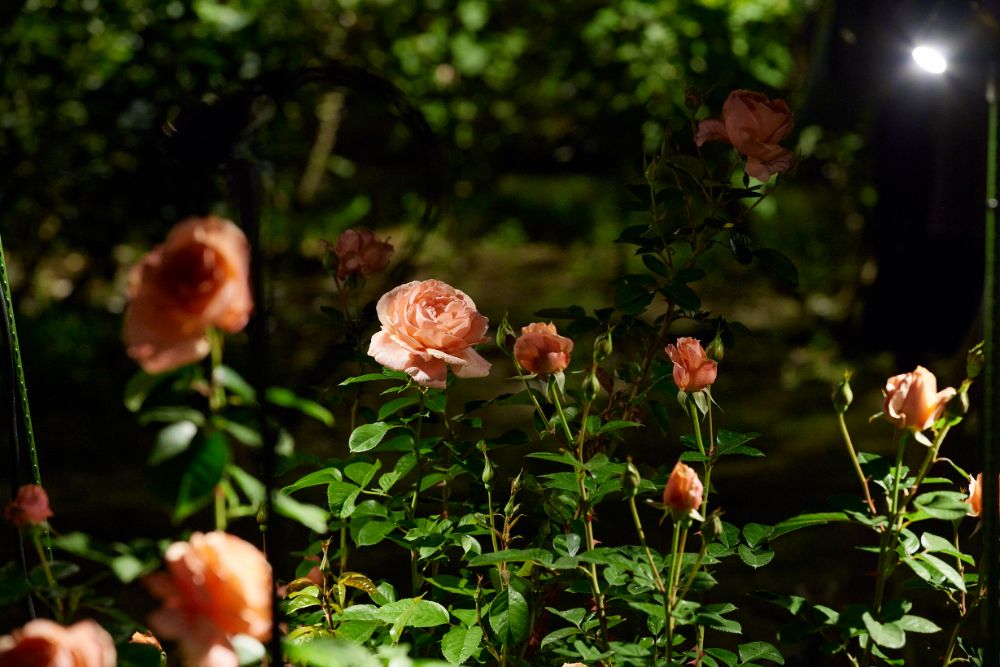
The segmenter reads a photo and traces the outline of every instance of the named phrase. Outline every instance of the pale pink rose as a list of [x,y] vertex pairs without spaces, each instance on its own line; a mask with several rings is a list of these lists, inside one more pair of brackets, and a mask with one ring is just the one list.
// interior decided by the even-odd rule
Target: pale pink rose
[[663,504],[672,510],[675,516],[688,514],[693,510],[697,510],[701,505],[703,497],[704,487],[697,474],[690,466],[678,461],[675,466],[665,486],[663,494]]
[[34,619],[9,635],[0,637],[0,667],[115,667],[117,660],[115,645],[110,635],[95,621],[87,619],[66,627],[47,619]]
[[218,531],[209,533],[193,533],[188,542],[176,542],[167,549],[164,560],[167,571],[146,577],[145,583],[152,594],[163,601],[163,607],[149,616],[149,624],[159,637],[179,641],[184,667],[236,667],[237,661],[229,637],[243,633],[263,641],[271,633],[271,569],[262,552],[243,539]]
[[675,346],[671,344],[666,347],[666,353],[673,363],[673,378],[679,390],[689,393],[701,391],[715,382],[717,375],[717,362],[708,358],[706,353],[698,339],[687,337],[679,337]]
[[345,230],[338,239],[334,247],[334,253],[337,258],[337,278],[344,281],[351,275],[366,277],[385,268],[394,252],[393,246],[387,242],[377,240],[371,230],[363,228]]
[[980,516],[982,513],[982,473],[980,473],[974,478],[970,475],[968,488],[970,493],[967,502],[971,506],[967,516]]
[[129,276],[129,302],[124,321],[124,336],[129,353],[148,373],[160,373],[203,359],[210,351],[207,329],[214,326],[234,334],[246,327],[252,308],[252,298],[249,282],[249,243],[240,228],[230,221],[213,216],[188,218],[174,227],[163,244],[156,247],[131,269]]
[[463,378],[482,377],[488,375],[491,365],[471,347],[484,342],[489,320],[478,312],[472,299],[464,293],[443,282],[434,279],[407,283],[394,288],[379,299],[376,309],[382,328],[372,338],[368,354],[385,367],[408,373],[418,384],[442,389],[446,386],[447,370],[449,366],[457,376]]
[[732,91],[723,106],[722,120],[712,119],[701,121],[695,136],[696,145],[700,146],[707,141],[722,141],[732,144],[737,151],[747,157],[746,172],[761,181],[767,181],[772,174],[784,172],[791,168],[794,158],[793,152],[777,144],[790,133],[793,126],[793,116],[784,100],[770,100],[763,94],[745,90]]
[[883,409],[885,417],[899,428],[905,428],[914,431],[923,431],[930,427],[943,414],[947,402],[957,394],[956,390],[951,387],[938,391],[936,377],[925,368],[918,366],[914,371],[894,376],[888,379],[884,390],[885,394]]
[[548,375],[561,372],[569,365],[574,344],[572,340],[558,334],[554,324],[532,323],[522,328],[521,334],[515,342],[513,349],[514,356],[521,368],[530,373],[541,375]]
[[8,504],[4,511],[5,518],[17,528],[21,528],[31,525],[40,525],[53,515],[47,494],[41,485],[28,484],[20,487],[14,500]]

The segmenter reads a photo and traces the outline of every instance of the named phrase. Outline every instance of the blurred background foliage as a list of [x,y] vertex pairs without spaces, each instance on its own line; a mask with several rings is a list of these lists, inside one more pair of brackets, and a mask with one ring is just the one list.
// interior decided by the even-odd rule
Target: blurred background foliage
[[[337,298],[321,267],[324,243],[352,224],[372,227],[401,248],[426,235],[413,277],[437,276],[466,290],[495,323],[507,308],[518,327],[541,307],[609,303],[608,282],[636,260],[611,241],[641,213],[628,210],[625,184],[642,182],[644,154],[661,144],[693,151],[691,100],[704,100],[699,117],[718,114],[730,89],[749,88],[787,99],[798,122],[790,145],[801,157],[799,167],[756,211],[753,232],[763,244],[786,252],[800,267],[800,289],[789,291],[761,272],[749,272],[720,251],[714,258],[722,277],[704,285],[704,306],[757,329],[761,357],[778,338],[790,348],[780,363],[745,360],[747,386],[760,386],[760,374],[788,389],[809,381],[824,411],[829,382],[840,375],[837,327],[850,329],[859,316],[857,295],[876,274],[864,248],[865,216],[878,197],[871,187],[863,132],[840,111],[828,116],[825,59],[834,31],[835,2],[815,0],[369,0],[11,0],[0,7],[0,153],[0,227],[10,267],[43,463],[66,497],[90,484],[73,466],[93,457],[87,439],[116,444],[102,476],[141,467],[146,454],[132,417],[120,405],[121,388],[136,368],[125,358],[119,335],[128,267],[185,215],[215,211],[236,217],[221,176],[180,166],[165,152],[162,126],[184,109],[243,89],[265,74],[288,75],[332,60],[367,69],[393,82],[427,118],[446,154],[444,207],[432,230],[415,230],[422,208],[420,189],[427,162],[396,115],[366,92],[313,87],[261,109],[253,149],[267,180],[265,233],[276,313],[276,380],[308,390],[336,381],[326,350],[330,328],[319,309]],[[745,427],[768,430],[750,404]],[[705,155],[728,160],[726,147],[714,144]],[[389,285],[368,285],[372,298]]]

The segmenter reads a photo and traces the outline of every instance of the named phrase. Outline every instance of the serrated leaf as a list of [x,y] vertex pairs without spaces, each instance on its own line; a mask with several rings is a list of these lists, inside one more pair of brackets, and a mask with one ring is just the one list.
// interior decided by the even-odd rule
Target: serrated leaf
[[370,424],[365,424],[358,427],[352,432],[349,438],[349,448],[352,453],[368,452],[378,446],[385,436],[393,427],[385,422],[375,422]]
[[919,553],[914,558],[924,561],[930,568],[948,582],[955,588],[962,592],[967,592],[963,578],[952,566],[941,559],[929,553]]
[[774,645],[761,641],[756,641],[745,644],[738,645],[739,658],[744,663],[759,659],[768,660],[780,664],[784,664],[784,658]]
[[471,567],[475,567],[487,565],[492,565],[501,562],[517,562],[534,561],[543,564],[549,564],[553,562],[554,558],[553,553],[545,549],[535,548],[529,549],[511,549],[483,554],[472,559],[467,563]]
[[371,546],[379,543],[383,540],[395,529],[396,525],[394,522],[376,520],[366,522],[358,532],[355,541],[359,547],[364,546]]
[[775,553],[772,549],[764,550],[755,550],[741,543],[738,548],[738,553],[741,559],[746,564],[756,569],[762,567],[770,562],[775,557]]
[[407,407],[419,404],[420,400],[419,396],[401,396],[382,405],[379,409],[378,416],[378,420],[383,421],[397,412]]
[[454,626],[446,633],[441,642],[442,655],[452,664],[463,664],[479,651],[483,636],[482,628],[477,625],[469,627]]
[[276,492],[272,496],[274,511],[280,515],[295,521],[315,532],[321,534],[326,533],[328,529],[329,512],[318,506],[301,502],[280,492]]
[[831,522],[841,522],[850,521],[850,516],[843,512],[827,512],[823,513],[810,513],[799,515],[783,521],[773,527],[769,540],[772,541],[781,536],[801,529],[820,525],[824,525]]
[[580,535],[573,533],[567,534],[560,534],[553,538],[553,547],[557,553],[562,555],[575,556],[579,551],[582,541]]
[[743,535],[747,543],[751,547],[755,547],[770,538],[774,530],[772,526],[763,525],[763,524],[750,523],[743,527]]
[[914,506],[934,518],[946,520],[960,520],[967,514],[969,507],[967,503],[965,494],[952,491],[932,491],[919,495],[914,501]]
[[528,605],[524,597],[512,587],[509,586],[495,596],[489,607],[488,618],[491,627],[502,645],[512,646],[520,643],[527,639],[530,623],[530,613]]
[[895,649],[902,648],[906,642],[905,631],[895,622],[883,624],[874,619],[870,612],[865,612],[862,616],[863,623],[868,631],[871,638],[875,643],[886,648]]
[[940,627],[928,619],[913,615],[906,614],[896,621],[901,628],[908,632],[913,632],[917,633],[930,634],[936,633],[941,631]]

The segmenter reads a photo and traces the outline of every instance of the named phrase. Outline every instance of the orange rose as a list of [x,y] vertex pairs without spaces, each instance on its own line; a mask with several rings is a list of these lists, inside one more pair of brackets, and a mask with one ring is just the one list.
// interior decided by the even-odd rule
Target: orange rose
[[717,375],[717,362],[708,358],[706,353],[698,339],[687,337],[679,337],[676,345],[671,344],[666,347],[666,353],[673,363],[673,378],[679,390],[689,393],[701,391],[715,382]]
[[53,515],[47,494],[41,486],[33,484],[28,484],[20,487],[14,500],[8,504],[4,511],[5,518],[17,528],[41,524]]
[[243,232],[232,222],[213,216],[201,218],[189,218],[175,226],[164,243],[156,247],[131,269],[129,276],[129,304],[125,314],[124,335],[129,355],[149,373],[160,373],[203,359],[211,351],[206,329],[214,325],[233,334],[245,328],[252,308],[252,298],[249,283],[249,244]]
[[449,285],[438,280],[412,281],[397,287],[382,296],[377,303],[377,316],[383,328],[372,337],[368,354],[385,367],[405,372],[421,385],[439,388],[445,387],[448,365],[460,377],[466,378],[487,376],[492,365],[472,349],[473,345],[484,342],[488,324],[487,318],[480,314],[471,298]]
[[722,141],[732,144],[737,151],[747,157],[746,172],[761,181],[767,181],[772,174],[784,172],[791,168],[795,157],[791,151],[777,144],[790,133],[793,126],[793,116],[784,100],[771,100],[763,94],[745,90],[732,91],[723,106],[722,120],[712,119],[701,121],[695,136],[696,145],[700,146],[707,141]]
[[237,662],[229,639],[231,635],[244,634],[263,640],[270,634],[272,622],[271,609],[272,586],[271,569],[263,554],[254,546],[235,536],[219,531],[208,533],[193,533],[188,542],[176,542],[167,549],[164,560],[168,573],[157,573],[146,578],[145,583],[152,594],[163,601],[163,607],[149,616],[149,626],[161,637],[179,641],[184,665],[188,667],[235,667]]
[[0,637],[0,667],[115,667],[117,660],[115,645],[110,635],[95,621],[87,619],[66,627],[47,619],[34,619],[9,635]]
[[701,505],[703,497],[704,487],[697,474],[690,466],[678,461],[675,466],[668,480],[663,493],[663,504],[672,510],[675,517],[688,514],[692,511],[698,509]]
[[569,364],[574,343],[571,339],[558,335],[556,327],[551,323],[532,323],[522,328],[522,332],[514,344],[513,353],[518,363],[525,371],[539,375],[548,375],[562,372]]
[[899,428],[904,428],[919,432],[931,427],[936,420],[941,417],[949,400],[957,394],[956,390],[951,387],[938,391],[936,377],[925,368],[918,366],[913,372],[897,375],[887,379],[883,409],[885,417]]
[[361,228],[359,229],[349,229],[343,232],[335,244],[334,253],[337,258],[337,278],[342,281],[351,276],[359,276],[366,277],[385,268],[394,252],[393,246],[387,242],[377,240],[371,230]]

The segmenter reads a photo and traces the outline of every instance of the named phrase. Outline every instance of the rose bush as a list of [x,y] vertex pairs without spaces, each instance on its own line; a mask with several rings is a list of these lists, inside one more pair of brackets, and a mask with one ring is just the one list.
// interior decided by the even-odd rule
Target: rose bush
[[163,244],[153,249],[130,271],[128,292],[129,300],[124,319],[124,336],[129,354],[148,373],[161,373],[199,360],[209,355],[210,345],[207,329],[215,326],[233,334],[246,326],[253,306],[249,283],[249,245],[243,232],[233,222],[214,216],[187,219],[174,227]]

